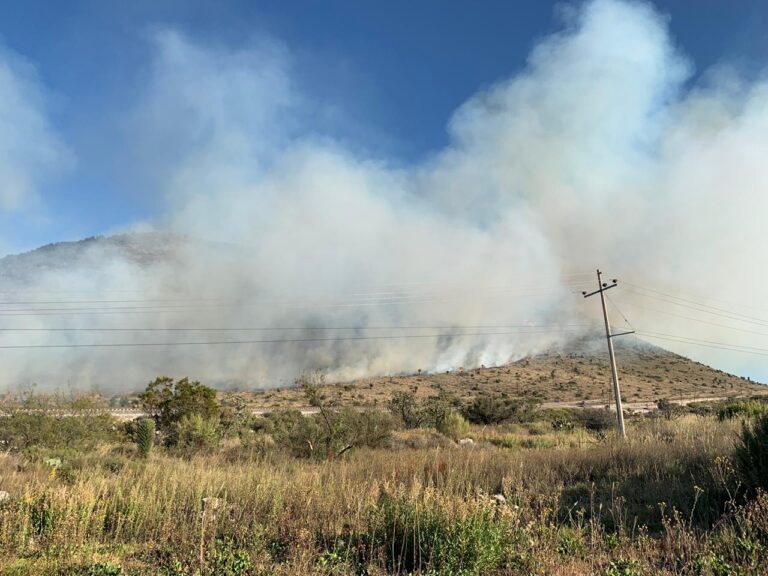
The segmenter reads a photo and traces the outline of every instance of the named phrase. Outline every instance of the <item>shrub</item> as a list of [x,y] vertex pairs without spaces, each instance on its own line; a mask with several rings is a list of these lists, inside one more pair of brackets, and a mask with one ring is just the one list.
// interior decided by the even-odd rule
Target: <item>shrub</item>
[[138,449],[139,455],[144,458],[148,457],[154,444],[155,436],[155,421],[149,418],[143,418],[136,423],[135,439]]
[[510,418],[517,408],[517,402],[508,399],[496,398],[487,396],[475,397],[471,403],[463,407],[462,412],[463,416],[470,422],[477,424],[487,425],[498,424]]
[[210,553],[210,571],[217,576],[243,576],[250,573],[252,566],[250,559],[246,551],[237,547],[234,542],[228,539],[216,539],[215,547]]
[[219,416],[219,406],[216,400],[216,391],[196,381],[190,381],[186,378],[176,381],[168,377],[159,377],[148,385],[146,389],[139,397],[144,410],[154,418],[160,431],[166,432],[170,430],[186,416],[198,415],[207,420],[217,420]]
[[173,432],[168,438],[168,443],[174,446],[195,451],[200,450],[209,450],[215,448],[219,442],[219,435],[217,424],[214,420],[205,418],[202,415],[194,413],[190,415],[186,415],[176,424]]
[[120,566],[111,562],[105,562],[103,563],[97,563],[89,566],[87,572],[86,571],[87,576],[119,576],[123,574],[122,569]]
[[319,371],[302,375],[295,383],[302,388],[310,405],[320,410],[316,417],[306,418],[293,416],[289,433],[283,437],[288,443],[295,454],[308,456],[334,458],[357,446],[379,446],[389,437],[394,426],[391,418],[387,415],[372,411],[359,412],[349,409],[338,411],[330,408],[322,391],[324,377]]
[[584,409],[577,413],[577,418],[579,422],[585,429],[597,432],[602,432],[616,425],[616,417],[614,413],[608,410],[598,409]]
[[390,412],[396,417],[401,420],[406,429],[411,429],[418,428],[421,424],[423,419],[423,415],[420,411],[414,394],[409,392],[397,392],[390,400],[387,405]]
[[757,400],[748,400],[746,401],[740,401],[728,402],[718,410],[718,419],[722,421],[732,419],[737,417],[746,418],[754,418],[768,413],[768,404]]
[[239,395],[229,397],[222,401],[220,416],[220,427],[223,435],[228,437],[240,435],[243,430],[248,428],[253,418],[246,401],[243,397]]
[[736,467],[745,486],[753,494],[759,489],[768,490],[768,414],[764,413],[751,424],[744,422],[735,451],[734,458]]
[[677,415],[679,415],[685,412],[685,407],[676,404],[672,402],[667,398],[663,398],[657,401],[657,410],[664,418],[669,419]]
[[386,559],[388,573],[405,574],[417,573],[437,574],[476,575],[492,573],[500,567],[504,559],[506,539],[505,524],[494,519],[494,510],[488,507],[479,506],[464,513],[445,509],[437,502],[414,503],[404,499],[395,499],[385,494],[380,501],[373,527],[371,547],[380,549]]
[[0,418],[0,445],[12,451],[28,450],[32,448],[62,449],[66,448],[87,451],[101,444],[116,440],[119,436],[114,418],[110,414],[59,416],[55,416],[39,413],[15,412]]
[[349,428],[349,443],[355,446],[380,447],[390,438],[395,427],[394,419],[388,414],[375,410],[367,410],[362,412],[350,411],[345,412],[346,423]]
[[456,413],[455,407],[460,406],[460,402],[448,394],[442,393],[437,396],[426,398],[423,402],[420,409],[422,416],[422,426],[426,426],[435,428],[439,430],[443,424],[444,420],[449,417],[452,413]]
[[359,412],[349,409],[338,411],[323,408],[320,414],[306,417],[296,410],[275,411],[266,418],[267,424],[261,428],[269,431],[277,444],[286,448],[296,457],[333,458],[355,447],[379,447],[389,439],[395,423],[390,415],[374,411]]
[[449,410],[437,426],[438,431],[448,437],[454,440],[457,440],[466,436],[469,431],[469,424],[457,411]]

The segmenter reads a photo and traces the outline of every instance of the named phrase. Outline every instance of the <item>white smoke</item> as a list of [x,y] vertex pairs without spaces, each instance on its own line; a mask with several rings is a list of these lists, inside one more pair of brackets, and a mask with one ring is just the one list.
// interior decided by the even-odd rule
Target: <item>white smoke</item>
[[0,45],[0,145],[0,216],[25,210],[32,211],[39,207],[39,188],[48,181],[51,176],[72,162],[71,154],[62,143],[52,127],[47,114],[47,92],[40,83],[34,67],[22,57]]
[[[767,213],[768,83],[762,78],[745,83],[732,74],[709,75],[706,85],[689,87],[692,67],[671,39],[666,19],[645,2],[595,0],[570,14],[561,31],[537,43],[524,70],[469,99],[449,121],[450,144],[420,165],[406,169],[361,154],[317,132],[313,119],[324,107],[302,91],[294,75],[288,50],[270,39],[239,50],[203,45],[173,29],[154,35],[155,56],[146,90],[135,114],[136,138],[146,153],[144,166],[168,203],[160,226],[190,239],[174,250],[174,265],[146,269],[119,262],[102,278],[100,289],[107,294],[127,287],[145,298],[204,298],[206,303],[151,315],[113,316],[109,324],[174,328],[193,326],[299,328],[303,330],[193,335],[109,335],[113,340],[296,339],[403,333],[379,329],[383,326],[559,325],[531,333],[396,340],[326,341],[52,353],[35,377],[44,378],[54,358],[81,382],[121,365],[120,384],[165,372],[256,385],[286,381],[305,368],[322,368],[338,379],[395,372],[500,363],[569,339],[569,325],[595,319],[597,303],[574,294],[589,277],[570,275],[603,266],[613,276],[676,293],[682,290],[745,307],[760,307],[766,267],[762,216]],[[685,313],[618,288],[611,293],[632,322],[644,330],[754,345],[759,336],[653,312],[654,307]],[[726,368],[761,376],[754,358],[677,343],[669,346]],[[33,374],[31,350],[9,375]],[[54,275],[49,283],[61,287],[77,282]],[[335,326],[369,328],[355,331],[316,330]],[[67,321],[82,326],[82,317]]]

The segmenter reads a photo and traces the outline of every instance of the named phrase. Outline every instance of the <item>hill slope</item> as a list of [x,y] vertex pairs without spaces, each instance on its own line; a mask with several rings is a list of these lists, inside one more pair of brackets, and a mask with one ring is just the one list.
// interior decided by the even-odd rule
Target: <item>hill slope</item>
[[[505,366],[435,374],[418,374],[364,379],[352,382],[328,385],[327,396],[340,405],[380,407],[397,391],[410,391],[421,397],[435,395],[443,391],[464,400],[483,395],[499,395],[531,399],[544,403],[604,405],[612,401],[610,369],[606,351],[599,346],[599,340],[578,348],[534,356]],[[617,346],[616,353],[623,399],[629,403],[654,402],[659,399],[688,400],[768,393],[767,386],[723,372],[652,345],[641,343]],[[301,389],[287,388],[252,394],[252,402],[255,407],[267,409],[306,406]]]

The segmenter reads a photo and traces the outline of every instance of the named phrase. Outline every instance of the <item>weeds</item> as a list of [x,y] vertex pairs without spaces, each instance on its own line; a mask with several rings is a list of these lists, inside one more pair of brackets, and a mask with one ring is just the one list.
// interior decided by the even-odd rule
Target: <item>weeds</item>
[[[632,438],[625,442],[607,434],[603,440],[582,428],[553,428],[550,421],[482,427],[463,424],[461,429],[476,440],[476,448],[466,451],[433,430],[416,429],[391,433],[389,414],[326,409],[331,428],[299,413],[278,413],[248,424],[250,432],[222,438],[222,445],[199,453],[156,446],[150,463],[139,457],[130,439],[107,435],[94,443],[89,451],[65,450],[54,456],[45,445],[0,454],[0,487],[9,494],[0,511],[0,574],[59,574],[203,576],[437,574],[441,575],[594,574],[625,576],[652,574],[763,574],[768,566],[768,497],[757,485],[744,500],[745,473],[739,451],[756,444],[746,435],[734,446],[739,422],[704,415],[631,421]],[[324,454],[323,440],[338,421],[342,434],[333,443],[356,443],[342,458],[299,458],[308,439]],[[762,434],[762,420],[747,429],[752,436]],[[45,464],[46,458],[59,461],[55,469]]]

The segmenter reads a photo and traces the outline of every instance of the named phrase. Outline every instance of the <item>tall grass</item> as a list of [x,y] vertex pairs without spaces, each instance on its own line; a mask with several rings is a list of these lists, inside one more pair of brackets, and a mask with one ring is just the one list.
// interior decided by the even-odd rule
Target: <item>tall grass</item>
[[108,447],[84,457],[64,474],[7,454],[0,457],[0,487],[12,495],[0,508],[0,574],[86,574],[96,566],[118,566],[123,574],[500,574],[689,573],[714,574],[712,566],[728,565],[751,574],[764,567],[768,530],[768,503],[759,499],[748,508],[738,506],[732,492],[739,488],[728,464],[736,424],[691,417],[646,425],[627,442],[610,439],[543,450],[504,449],[483,441],[498,432],[475,427],[476,448],[360,449],[332,462],[301,461],[281,454],[230,446],[212,454],[180,458],[158,452],[149,460],[129,457]]

